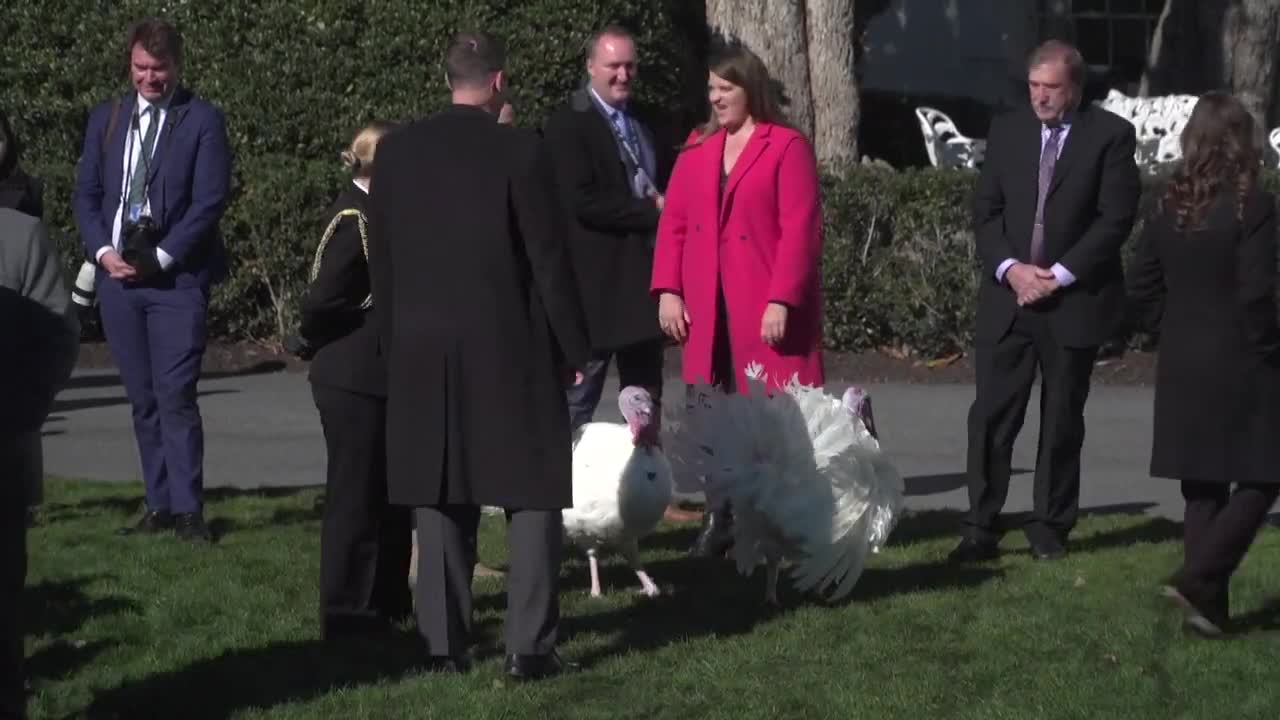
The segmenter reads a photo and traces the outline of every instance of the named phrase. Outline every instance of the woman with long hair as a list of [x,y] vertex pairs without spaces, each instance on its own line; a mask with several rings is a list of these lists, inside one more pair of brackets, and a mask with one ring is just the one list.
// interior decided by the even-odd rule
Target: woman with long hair
[[1221,635],[1229,617],[1228,584],[1280,491],[1280,339],[1276,300],[1276,199],[1259,186],[1260,159],[1253,118],[1237,99],[1224,93],[1208,93],[1199,100],[1181,136],[1184,158],[1140,236],[1127,282],[1136,321],[1145,330],[1159,329],[1160,341],[1154,409],[1154,429],[1150,471],[1152,476],[1179,480],[1185,501],[1184,562],[1164,588],[1164,593],[1184,609],[1188,626],[1203,635]]
[[354,177],[330,207],[327,226],[313,268],[313,278],[300,302],[300,334],[314,351],[309,376],[327,447],[326,491],[321,532],[320,612],[322,637],[327,638],[385,627],[411,614],[413,601],[407,584],[410,556],[411,526],[408,508],[388,505],[384,451],[387,369],[377,334],[377,307],[370,302],[371,285],[367,259],[367,199],[378,143],[394,126],[379,121],[360,130],[340,158]]
[[[709,120],[690,135],[674,166],[658,227],[651,290],[659,299],[659,323],[666,334],[682,345],[682,373],[685,383],[707,382],[733,391],[746,386],[746,367],[753,363],[761,365],[772,388],[796,378],[803,384],[823,384],[822,303],[819,268],[822,251],[822,223],[817,165],[811,142],[785,121],[765,65],[755,54],[742,46],[729,46],[710,61],[708,78]],[[693,550],[698,555],[717,555],[727,546],[729,513],[709,498],[703,532]]]

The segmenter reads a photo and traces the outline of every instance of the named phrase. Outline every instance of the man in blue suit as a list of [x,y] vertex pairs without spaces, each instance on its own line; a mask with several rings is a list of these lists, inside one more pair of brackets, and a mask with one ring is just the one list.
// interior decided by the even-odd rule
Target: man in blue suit
[[211,538],[203,517],[203,434],[196,389],[206,338],[206,318],[210,286],[226,277],[225,251],[217,228],[228,200],[231,158],[222,112],[178,85],[182,41],[176,29],[164,20],[148,18],[131,27],[125,44],[132,92],[94,108],[88,120],[73,202],[75,216],[87,257],[98,263],[99,299],[104,330],[130,400],[146,490],[146,511],[130,533],[174,530],[179,538],[207,543]]

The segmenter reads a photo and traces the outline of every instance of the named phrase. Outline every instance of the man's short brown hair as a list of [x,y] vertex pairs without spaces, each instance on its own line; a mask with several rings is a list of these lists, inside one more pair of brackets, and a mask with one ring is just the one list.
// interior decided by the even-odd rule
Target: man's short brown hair
[[489,81],[490,76],[505,69],[506,59],[506,51],[504,43],[496,36],[483,32],[463,32],[455,35],[446,53],[445,64],[446,76],[451,87],[473,87],[486,85]]
[[145,51],[159,60],[169,62],[175,66],[181,65],[182,57],[182,39],[176,28],[166,20],[156,17],[147,17],[133,24],[128,31],[124,48],[126,68],[130,66],[133,47],[140,45]]
[[1087,68],[1083,56],[1075,46],[1067,42],[1056,39],[1050,39],[1037,46],[1029,56],[1027,67],[1028,71],[1041,65],[1053,62],[1061,62],[1067,67],[1070,81],[1075,88],[1083,90],[1085,84]]

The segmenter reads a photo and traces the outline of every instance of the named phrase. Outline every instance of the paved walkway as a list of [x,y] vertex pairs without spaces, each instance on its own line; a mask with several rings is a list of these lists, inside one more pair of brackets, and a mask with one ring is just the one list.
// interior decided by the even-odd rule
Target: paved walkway
[[[324,483],[324,449],[318,418],[304,374],[274,371],[266,374],[208,377],[199,386],[206,434],[206,483],[208,487],[302,486]],[[910,508],[925,509],[963,509],[968,506],[962,475],[965,458],[965,417],[974,392],[971,385],[870,385],[883,445],[897,463],[905,479]],[[1151,388],[1095,386],[1087,410],[1087,435],[1083,459],[1082,509],[1145,512],[1173,518],[1181,517],[1181,500],[1176,483],[1147,477],[1151,427]],[[139,477],[136,447],[132,438],[129,407],[116,373],[109,371],[78,371],[58,400],[45,429],[46,473],[104,481],[136,481]],[[1023,471],[1015,477],[1006,511],[1029,511],[1038,409],[1035,394],[1014,458],[1015,469]],[[610,383],[597,418],[618,420],[615,383]],[[836,381],[831,387],[838,393],[844,385]]]

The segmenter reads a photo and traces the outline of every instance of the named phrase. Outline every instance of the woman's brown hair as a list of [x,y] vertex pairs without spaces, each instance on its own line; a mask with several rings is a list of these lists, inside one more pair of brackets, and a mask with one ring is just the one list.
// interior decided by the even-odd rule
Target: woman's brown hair
[[1229,94],[1211,91],[1199,99],[1180,137],[1183,160],[1170,179],[1162,203],[1162,211],[1173,215],[1175,227],[1181,231],[1199,228],[1216,197],[1226,184],[1234,190],[1236,197],[1236,216],[1242,220],[1245,200],[1257,182],[1260,168],[1260,154],[1255,139],[1255,121],[1239,100]]
[[[781,107],[780,98],[774,88],[768,69],[759,57],[741,44],[733,43],[725,46],[713,55],[708,65],[709,72],[743,89],[747,99],[747,112],[754,121],[789,126]],[[721,128],[712,109],[707,121],[699,127],[698,137],[685,148],[697,146]]]

